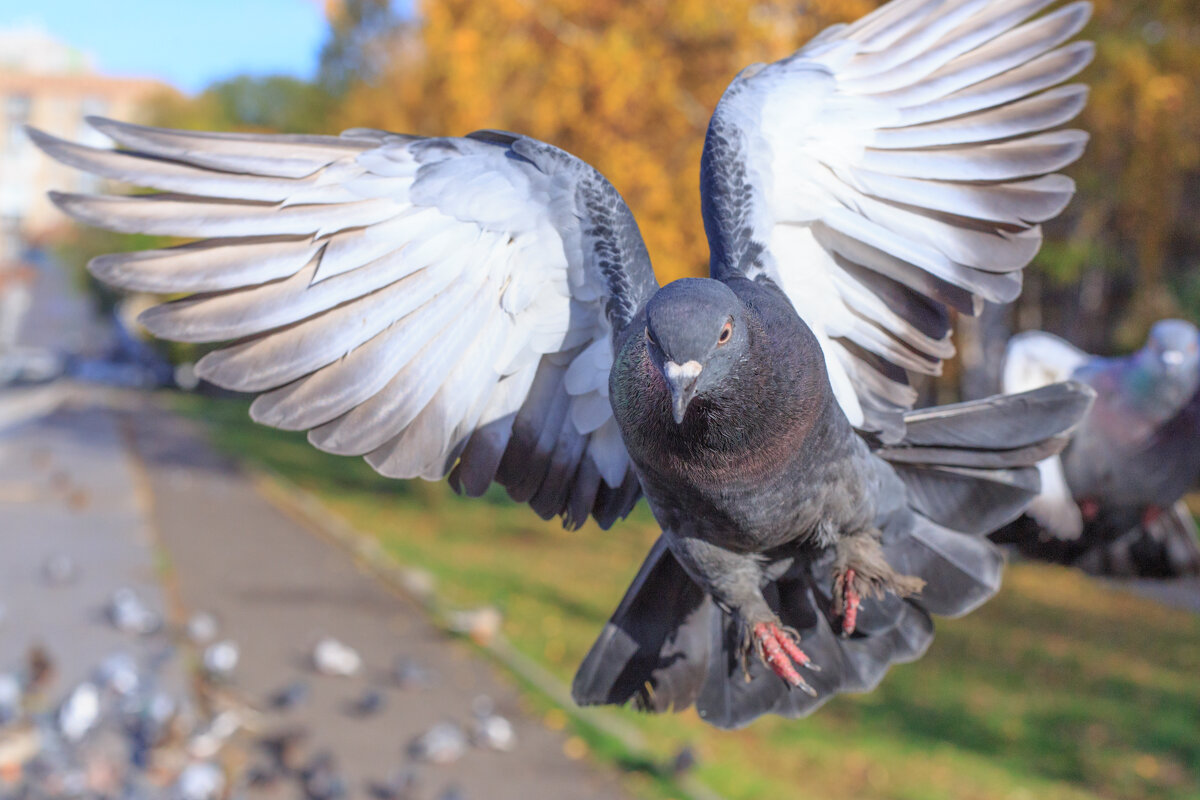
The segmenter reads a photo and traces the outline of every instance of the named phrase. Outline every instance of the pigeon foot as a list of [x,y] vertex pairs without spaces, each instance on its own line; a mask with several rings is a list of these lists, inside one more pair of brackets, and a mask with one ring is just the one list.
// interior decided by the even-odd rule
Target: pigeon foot
[[858,611],[861,605],[861,596],[855,588],[856,571],[852,568],[848,568],[845,573],[842,580],[842,593],[843,617],[842,626],[844,634],[849,635],[853,633],[856,627]]
[[855,633],[863,599],[867,597],[881,598],[889,592],[903,598],[920,592],[926,582],[918,577],[898,574],[885,560],[877,539],[870,536],[855,536],[844,539],[839,545],[839,557],[834,569],[833,612],[841,618],[843,637]]
[[816,692],[801,676],[796,668],[797,665],[814,670],[818,669],[806,653],[801,650],[796,641],[798,637],[780,627],[774,623],[759,623],[753,627],[754,642],[759,655],[772,671],[789,685],[815,697]]
[[1089,522],[1095,519],[1099,513],[1099,504],[1095,499],[1089,498],[1085,498],[1079,502],[1080,513],[1085,522]]

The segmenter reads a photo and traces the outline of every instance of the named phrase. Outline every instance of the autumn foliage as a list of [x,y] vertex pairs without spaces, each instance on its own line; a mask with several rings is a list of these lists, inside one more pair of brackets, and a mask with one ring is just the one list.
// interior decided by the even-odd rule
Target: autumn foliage
[[344,123],[435,135],[461,135],[480,128],[499,128],[525,133],[555,144],[594,164],[623,194],[639,221],[661,280],[703,273],[707,268],[707,250],[700,218],[698,184],[699,159],[708,118],[726,85],[746,64],[783,57],[828,24],[856,17],[876,5],[868,0],[812,0],[797,14],[797,3],[774,0],[752,4],[714,3],[709,0],[655,0],[636,3],[605,0],[440,0],[421,3],[418,23],[394,33],[393,59],[376,83],[355,86],[338,112]]

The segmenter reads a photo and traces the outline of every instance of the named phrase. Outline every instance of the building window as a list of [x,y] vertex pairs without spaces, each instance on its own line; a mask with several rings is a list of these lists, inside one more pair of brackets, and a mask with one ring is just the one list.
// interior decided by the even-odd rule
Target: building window
[[14,94],[6,97],[4,103],[5,137],[5,153],[15,156],[23,154],[28,143],[24,128],[29,123],[32,102],[30,96],[23,94]]

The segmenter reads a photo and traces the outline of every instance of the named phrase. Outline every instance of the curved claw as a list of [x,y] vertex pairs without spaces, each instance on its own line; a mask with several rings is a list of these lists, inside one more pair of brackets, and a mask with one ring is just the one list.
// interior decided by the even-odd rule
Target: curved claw
[[775,623],[759,623],[753,627],[753,635],[760,655],[773,672],[792,687],[797,688],[814,697],[818,694],[801,676],[797,670],[796,665],[817,669],[807,654],[802,651],[791,634],[781,629]]

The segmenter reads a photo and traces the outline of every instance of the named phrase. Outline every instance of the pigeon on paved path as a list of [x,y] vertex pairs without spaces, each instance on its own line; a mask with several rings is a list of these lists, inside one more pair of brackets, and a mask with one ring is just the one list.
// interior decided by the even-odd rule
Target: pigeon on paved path
[[1069,378],[1090,385],[1097,393],[1095,404],[1062,454],[1041,461],[1042,491],[1024,516],[992,536],[995,541],[1016,544],[1027,556],[1076,565],[1097,574],[1168,578],[1200,573],[1200,546],[1192,514],[1180,498],[1200,481],[1200,332],[1189,322],[1170,318],[1154,324],[1142,349],[1130,356],[1106,358],[1089,355],[1053,335],[1035,330],[1017,335],[1008,344],[1003,381],[1005,391],[1025,391]]
[[838,692],[873,688],[891,663],[918,658],[933,635],[929,614],[965,614],[997,590],[1003,557],[983,536],[1017,515],[1038,489],[1035,462],[1054,452],[1090,402],[1090,389],[1064,384],[1021,396],[916,412],[908,373],[935,375],[950,354],[950,310],[975,314],[983,300],[1011,302],[1042,239],[1039,223],[1058,215],[1073,194],[1073,182],[1055,173],[1083,153],[1085,133],[1056,129],[1083,109],[1086,86],[1060,86],[1090,62],[1092,45],[1070,41],[1088,20],[1091,5],[1079,1],[1038,17],[1054,0],[895,0],[851,25],[833,27],[787,59],[742,70],[714,111],[701,162],[702,209],[711,252],[710,279],[680,280],[660,289],[634,217],[614,187],[589,165],[546,143],[507,132],[480,131],[461,138],[424,138],[356,128],[338,137],[182,132],[91,119],[120,149],[94,149],[29,132],[41,149],[74,168],[163,193],[131,196],[52,195],[61,209],[82,221],[116,230],[197,239],[180,247],[102,256],[89,265],[99,279],[124,289],[190,296],[148,310],[141,320],[153,334],[178,341],[231,343],[198,362],[198,375],[228,389],[259,393],[250,411],[258,422],[307,433],[319,449],[364,458],[385,476],[441,478],[474,497],[495,481],[543,516],[610,526],[645,495],[664,533],[577,675],[573,691],[580,704],[625,702],[660,711],[694,704],[713,725],[739,726],[764,713],[800,716]]
[[308,701],[311,693],[308,684],[302,681],[293,681],[270,696],[268,704],[273,709],[281,711],[291,710],[300,706]]

